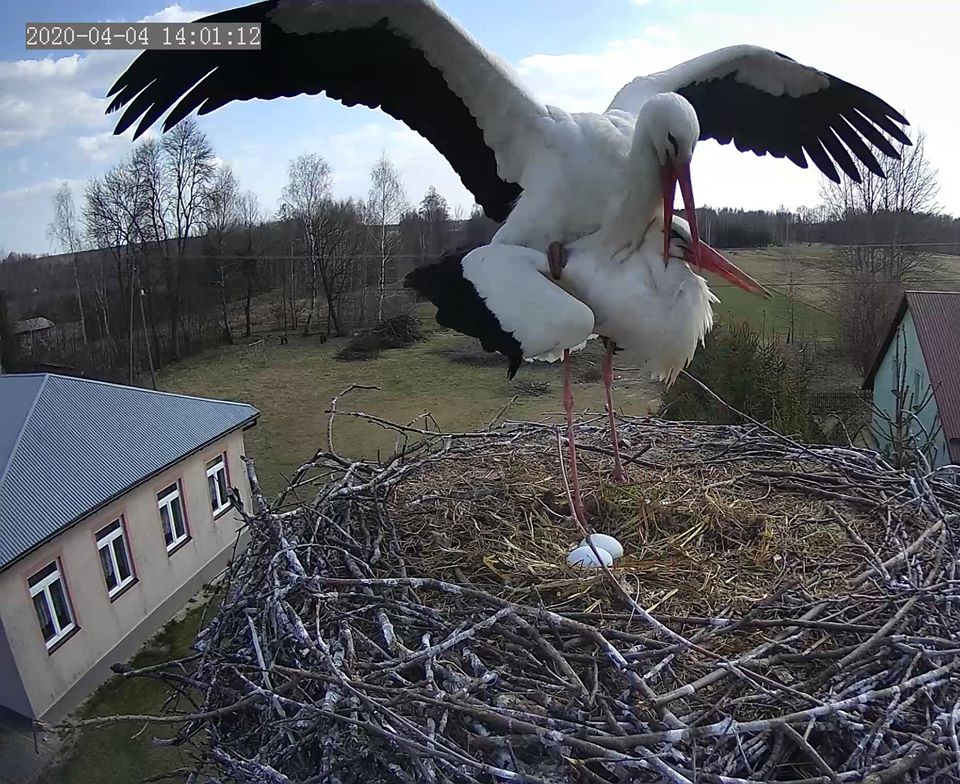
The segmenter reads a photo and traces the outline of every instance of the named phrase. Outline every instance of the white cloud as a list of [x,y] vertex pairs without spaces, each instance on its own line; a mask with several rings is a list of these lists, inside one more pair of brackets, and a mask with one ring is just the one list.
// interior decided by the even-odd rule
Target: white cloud
[[[94,162],[110,162],[118,160],[131,149],[133,130],[132,128],[121,135],[114,135],[112,131],[106,131],[89,135],[78,136],[74,138],[74,144],[84,158]],[[155,138],[155,132],[151,129],[142,134],[140,138],[145,139]]]
[[[555,55],[537,54],[523,58],[517,65],[524,81],[542,100],[571,111],[602,111],[622,84],[639,75],[658,71],[720,47],[748,42],[766,45],[876,93],[907,115],[914,127],[926,130],[928,156],[941,173],[941,200],[953,213],[960,213],[960,180],[947,174],[960,172],[960,151],[957,146],[955,128],[960,126],[960,102],[944,99],[942,79],[958,71],[960,63],[952,33],[960,22],[960,11],[929,0],[920,0],[910,13],[898,15],[894,26],[885,14],[865,14],[859,3],[836,4],[827,12],[799,13],[787,20],[779,7],[759,7],[747,15],[715,11],[683,13],[668,27],[646,27],[639,36],[610,42],[600,50]],[[800,170],[790,163],[736,152],[731,146],[721,147],[711,142],[699,146],[693,163],[699,202],[753,208],[773,208],[781,204],[796,206],[818,202],[819,177],[812,170]],[[939,20],[937,25],[929,25],[931,17]]]
[[21,187],[0,191],[0,200],[9,202],[41,196],[50,196],[65,183],[69,184],[73,189],[80,189],[85,185],[85,181],[67,178],[56,177]]
[[679,36],[679,31],[673,28],[657,25],[649,25],[644,30],[644,36],[651,39],[670,40],[676,40]]
[[[367,198],[370,171],[383,151],[399,170],[409,204],[417,205],[429,186],[434,185],[453,207],[459,207],[467,212],[474,201],[446,160],[422,137],[402,124],[380,113],[365,109],[327,106],[322,114],[326,121],[318,121],[317,132],[284,141],[283,145],[239,143],[223,153],[225,162],[230,164],[243,187],[254,186],[265,208],[272,213],[277,207],[286,178],[288,161],[304,152],[320,152],[332,169],[332,192],[338,198]],[[358,122],[357,128],[342,132],[322,133],[323,125],[345,116]]]
[[8,62],[0,62],[0,146],[10,147],[41,138],[59,130],[97,127],[104,125],[103,114],[106,105],[105,100],[92,94],[95,85],[102,85],[104,80],[100,62],[91,56],[70,55],[66,57]]
[[164,22],[168,23],[187,22],[193,21],[199,18],[209,15],[211,12],[186,9],[178,4],[174,4],[163,9],[153,14],[144,17],[138,21],[149,22]]
[[[107,105],[106,92],[118,76],[138,53],[126,51],[98,51],[88,53],[0,62],[0,147],[12,147],[54,135],[110,128],[117,118],[104,116]],[[171,5],[138,21],[169,22],[188,21],[202,16],[206,12],[186,10],[179,5]],[[83,144],[78,142],[81,150],[87,152]]]

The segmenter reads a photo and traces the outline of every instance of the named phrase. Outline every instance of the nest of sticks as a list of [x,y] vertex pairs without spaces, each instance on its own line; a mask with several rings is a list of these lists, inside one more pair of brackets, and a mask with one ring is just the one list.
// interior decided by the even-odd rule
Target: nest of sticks
[[630,483],[614,487],[603,419],[584,422],[576,430],[589,514],[597,530],[617,536],[628,553],[614,568],[582,573],[565,565],[565,554],[583,535],[567,510],[561,474],[562,436],[552,425],[508,422],[477,433],[439,434],[427,426],[398,426],[360,412],[344,412],[398,432],[397,452],[383,463],[354,462],[339,455],[334,440],[298,471],[286,493],[268,504],[248,463],[257,508],[243,511],[252,540],[227,571],[221,605],[188,659],[127,674],[166,679],[181,696],[163,717],[177,732],[161,742],[191,745],[195,766],[183,772],[190,781],[288,782],[704,782],[719,784],[758,782],[954,782],[960,779],[960,578],[957,554],[960,488],[951,470],[902,473],[868,450],[799,444],[757,425],[717,426],[642,418],[620,420]]

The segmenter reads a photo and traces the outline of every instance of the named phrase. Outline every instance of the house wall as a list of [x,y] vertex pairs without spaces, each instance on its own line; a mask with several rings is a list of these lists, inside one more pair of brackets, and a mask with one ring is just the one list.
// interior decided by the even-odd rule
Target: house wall
[[[930,393],[929,378],[911,311],[907,308],[896,335],[890,342],[887,352],[875,376],[873,397],[874,405],[883,415],[874,413],[874,432],[877,437],[881,451],[888,454],[891,448],[890,427],[883,416],[894,419],[896,413],[898,376],[895,367],[899,350],[899,361],[906,366],[907,401],[909,406],[910,394],[917,403],[924,400]],[[923,433],[936,433],[927,451],[927,456],[933,466],[947,465],[950,461],[945,436],[939,422],[939,415],[935,399],[931,398],[928,404],[916,416],[917,421],[911,422],[911,431],[921,443],[928,439]],[[920,373],[920,388],[916,388],[917,373]]]
[[22,682],[4,627],[0,623],[0,704],[20,714],[29,715],[31,710],[31,706]]
[[[237,430],[151,479],[41,547],[0,574],[0,618],[34,716],[54,720],[70,710],[110,674],[109,665],[126,659],[167,620],[205,583],[222,570],[232,551],[241,524],[232,508],[213,519],[206,476],[206,463],[226,451],[230,486],[237,487],[247,509],[250,504],[250,492],[243,463],[243,433]],[[28,591],[28,578],[58,557],[79,630],[48,653]],[[96,548],[96,531],[122,516],[125,522],[128,545],[132,556],[136,582],[110,600]],[[180,479],[190,539],[171,553],[167,553],[155,494]]]

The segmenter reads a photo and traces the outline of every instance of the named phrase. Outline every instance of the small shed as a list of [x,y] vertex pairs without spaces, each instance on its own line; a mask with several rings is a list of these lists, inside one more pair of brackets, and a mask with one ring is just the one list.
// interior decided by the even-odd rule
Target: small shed
[[50,338],[54,323],[45,317],[37,317],[20,321],[14,325],[13,332],[19,339],[22,350],[31,351],[39,344],[45,344]]

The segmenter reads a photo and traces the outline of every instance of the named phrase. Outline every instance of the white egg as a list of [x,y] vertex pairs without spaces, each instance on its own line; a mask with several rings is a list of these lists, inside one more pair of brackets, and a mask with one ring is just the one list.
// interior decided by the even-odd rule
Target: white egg
[[[624,554],[623,546],[614,537],[604,534],[591,534],[589,538],[592,543],[597,547],[607,551],[615,560],[621,558]],[[579,547],[583,547],[587,545],[587,540],[585,539],[580,542]]]
[[[597,547],[596,555],[589,546],[580,546],[573,550],[567,557],[567,563],[570,565],[585,568],[599,568],[601,563],[605,566],[611,566],[613,563],[613,556],[603,548]],[[600,558],[600,562],[597,561],[598,554]]]

